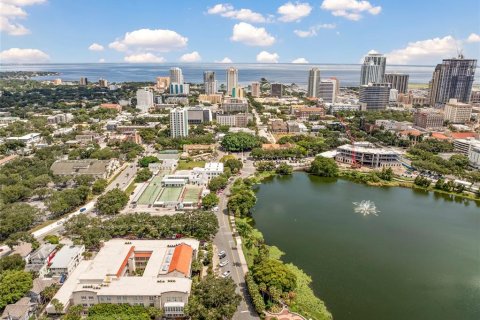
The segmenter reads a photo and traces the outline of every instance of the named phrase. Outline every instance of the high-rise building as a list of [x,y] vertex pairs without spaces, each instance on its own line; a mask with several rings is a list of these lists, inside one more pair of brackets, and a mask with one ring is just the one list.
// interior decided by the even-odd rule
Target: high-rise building
[[446,104],[444,110],[444,119],[453,123],[463,124],[469,121],[471,116],[472,110],[472,105],[470,104],[460,102],[456,99],[450,99]]
[[151,107],[152,108],[154,105],[154,100],[153,93],[150,89],[146,88],[142,88],[137,90],[136,95],[137,101],[137,105],[136,107],[141,110],[142,113],[147,113]]
[[171,82],[170,84],[169,93],[172,95],[189,94],[189,84]]
[[331,79],[326,79],[328,80],[321,80],[319,86],[318,94],[318,98],[320,98],[326,103],[335,103],[336,99],[336,81]]
[[340,91],[340,80],[336,77],[331,77],[328,79],[335,81],[336,85],[336,94],[338,95]]
[[238,69],[237,69],[233,67],[229,67],[226,72],[227,88],[227,95],[229,95],[233,96],[234,89],[238,87]]
[[392,89],[396,89],[398,92],[403,94],[407,93],[409,77],[409,75],[407,74],[388,73],[390,74],[385,74],[385,78],[384,82],[386,83],[390,83]]
[[108,87],[108,80],[101,78],[98,82],[100,87]]
[[84,86],[88,85],[88,79],[85,77],[81,77],[79,83],[80,85]]
[[359,100],[360,104],[364,106],[367,111],[373,111],[385,109],[389,101],[389,93],[390,89],[388,84],[384,83],[371,83],[369,84],[360,86]]
[[458,58],[444,59],[442,63],[436,66],[430,86],[430,94],[431,106],[440,107],[446,104],[451,99],[457,99],[458,102],[465,103],[469,103],[472,89],[477,61],[476,59],[466,59],[460,54]]
[[251,93],[253,97],[260,97],[261,93],[260,84],[259,82],[252,82],[251,87]]
[[277,83],[272,83],[271,86],[271,96],[273,97],[277,97],[281,98],[283,95],[283,84]]
[[205,71],[203,75],[204,77],[204,84],[205,94],[209,95],[210,94],[215,94],[217,91],[217,82],[215,78],[215,72],[211,71]]
[[157,77],[156,80],[156,88],[161,91],[164,92],[168,90],[170,85],[170,78],[168,77]]
[[313,98],[318,97],[319,88],[320,84],[320,70],[317,68],[312,68],[309,72],[307,96]]
[[361,67],[360,85],[367,85],[370,83],[384,83],[385,70],[386,66],[386,58],[383,54],[375,53],[369,53],[364,59],[364,61]]
[[170,136],[173,138],[184,137],[188,136],[188,108],[173,108],[170,112]]
[[181,69],[177,67],[175,67],[170,69],[170,82],[172,83],[176,83],[183,84],[184,82],[183,74]]

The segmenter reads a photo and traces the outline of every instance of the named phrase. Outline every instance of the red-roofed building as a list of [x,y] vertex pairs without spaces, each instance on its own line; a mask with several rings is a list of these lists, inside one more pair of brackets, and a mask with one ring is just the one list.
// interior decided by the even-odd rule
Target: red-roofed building
[[182,276],[187,278],[190,277],[191,271],[191,267],[193,256],[193,250],[191,246],[183,243],[177,246],[176,245],[173,255],[172,260],[169,267],[168,274],[175,276]]
[[100,105],[100,108],[105,109],[113,109],[119,112],[123,111],[122,110],[122,109],[121,105],[118,104],[104,103]]
[[453,132],[450,135],[453,139],[457,139],[478,138],[479,135],[477,133],[473,132]]
[[445,135],[441,133],[435,132],[433,133],[432,134],[430,138],[440,140],[450,140],[448,139],[450,138]]

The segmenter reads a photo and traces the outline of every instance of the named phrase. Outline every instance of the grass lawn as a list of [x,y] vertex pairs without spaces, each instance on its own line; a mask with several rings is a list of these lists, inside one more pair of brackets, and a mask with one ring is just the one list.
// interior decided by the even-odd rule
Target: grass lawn
[[180,160],[178,164],[177,170],[190,170],[194,168],[195,167],[201,167],[203,168],[205,164],[205,161],[192,161]]

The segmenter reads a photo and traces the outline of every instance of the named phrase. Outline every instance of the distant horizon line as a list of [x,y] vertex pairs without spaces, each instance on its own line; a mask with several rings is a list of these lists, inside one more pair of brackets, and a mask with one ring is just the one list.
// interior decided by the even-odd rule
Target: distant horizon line
[[[239,65],[244,65],[248,64],[253,65],[307,65],[357,65],[361,67],[362,63],[316,63],[318,62],[310,63],[297,63],[285,62],[273,63],[251,62],[234,62],[230,63],[214,62],[176,62],[168,63],[170,62],[154,63],[150,62],[140,63],[118,62],[47,62],[43,63],[0,63],[0,66],[24,66],[47,65],[71,65],[92,64],[99,65],[116,64],[133,65],[131,66],[140,65],[196,65],[209,64],[230,66]],[[387,64],[387,66],[412,67],[435,67],[435,65],[424,64]],[[476,68],[480,68],[480,65],[476,67]]]

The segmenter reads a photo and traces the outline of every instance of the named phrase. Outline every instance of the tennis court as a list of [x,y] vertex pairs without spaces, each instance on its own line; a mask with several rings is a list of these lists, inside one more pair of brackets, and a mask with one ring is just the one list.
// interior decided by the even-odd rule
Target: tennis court
[[155,177],[154,177],[140,197],[138,201],[138,204],[142,205],[146,205],[153,204],[158,196],[162,189],[161,184],[161,182],[163,175],[160,174]]
[[156,200],[159,202],[174,202],[178,200],[181,193],[182,193],[183,187],[165,187],[161,193],[159,198]]
[[194,186],[187,186],[184,192],[183,197],[183,202],[189,202],[198,203],[200,196],[200,195],[202,191],[202,187]]

